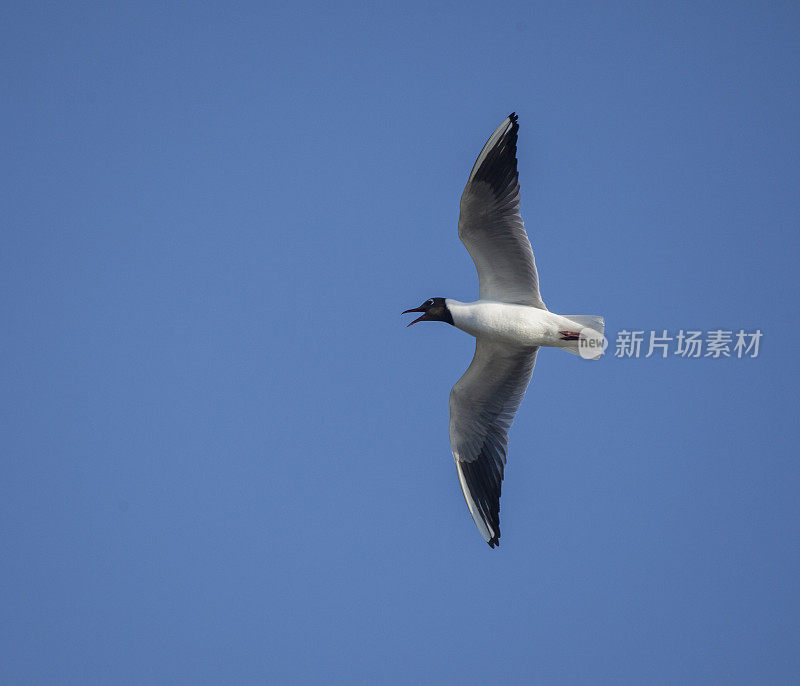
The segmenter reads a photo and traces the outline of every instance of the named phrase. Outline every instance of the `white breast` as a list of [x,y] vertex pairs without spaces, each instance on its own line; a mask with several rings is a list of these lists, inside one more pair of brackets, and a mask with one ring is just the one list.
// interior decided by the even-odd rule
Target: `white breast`
[[456,327],[474,336],[524,346],[551,346],[560,344],[559,326],[562,317],[548,311],[529,306],[487,301],[468,303],[447,299],[446,304],[452,315]]

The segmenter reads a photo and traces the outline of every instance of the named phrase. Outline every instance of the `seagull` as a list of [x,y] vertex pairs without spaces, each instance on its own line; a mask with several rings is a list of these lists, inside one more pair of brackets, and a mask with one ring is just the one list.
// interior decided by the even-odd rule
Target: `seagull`
[[604,318],[592,315],[559,315],[549,311],[542,300],[533,252],[520,212],[520,197],[516,152],[519,126],[517,114],[512,113],[499,125],[484,146],[473,167],[461,197],[458,235],[470,254],[478,272],[479,300],[467,303],[440,297],[429,298],[421,305],[402,313],[423,313],[407,326],[426,321],[445,322],[477,338],[473,362],[451,390],[449,402],[449,436],[460,485],[471,515],[482,537],[493,549],[500,541],[499,515],[501,490],[508,449],[508,432],[531,379],[540,346],[560,348],[587,359],[599,359],[604,349]]

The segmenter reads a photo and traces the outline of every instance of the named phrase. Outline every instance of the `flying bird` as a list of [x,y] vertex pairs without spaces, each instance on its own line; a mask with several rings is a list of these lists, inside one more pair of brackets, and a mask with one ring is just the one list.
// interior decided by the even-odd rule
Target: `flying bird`
[[473,166],[461,198],[458,235],[470,254],[478,272],[479,300],[468,303],[441,297],[430,298],[421,305],[402,313],[423,313],[408,326],[424,321],[443,321],[477,338],[473,361],[449,394],[450,442],[460,485],[471,516],[485,541],[493,548],[500,543],[499,515],[501,490],[508,449],[508,432],[531,379],[540,346],[560,348],[588,359],[598,359],[603,351],[604,320],[601,316],[559,315],[549,311],[542,300],[533,252],[520,212],[520,196],[516,153],[519,125],[514,112],[502,122],[487,141]]

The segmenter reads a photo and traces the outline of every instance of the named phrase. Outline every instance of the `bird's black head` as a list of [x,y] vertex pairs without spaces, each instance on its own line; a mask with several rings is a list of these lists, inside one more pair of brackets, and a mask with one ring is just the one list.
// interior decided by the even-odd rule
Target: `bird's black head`
[[445,298],[438,297],[426,300],[422,305],[417,308],[406,310],[401,314],[423,312],[422,316],[411,322],[409,326],[421,321],[442,321],[453,325],[453,318],[446,304]]

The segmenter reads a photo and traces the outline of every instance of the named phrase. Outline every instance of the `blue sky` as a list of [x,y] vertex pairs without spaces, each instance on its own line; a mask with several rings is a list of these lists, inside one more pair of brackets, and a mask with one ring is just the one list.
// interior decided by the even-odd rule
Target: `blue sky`
[[[796,683],[800,669],[800,515],[796,378],[800,156],[800,11],[795,3],[441,3],[384,4],[6,3],[0,11],[3,107],[0,374],[2,567],[0,571],[0,680],[16,684],[424,683]],[[616,359],[591,363],[555,350],[543,350],[512,433],[502,501],[502,546],[490,551],[468,516],[448,450],[448,393],[471,359],[473,340],[449,326],[429,324],[406,329],[399,312],[435,295],[470,300],[478,294],[474,269],[456,234],[458,200],[471,165],[490,132],[512,110],[519,112],[522,209],[537,257],[544,299],[556,312],[604,314],[611,339],[621,330],[760,329],[764,334],[757,359]]]

